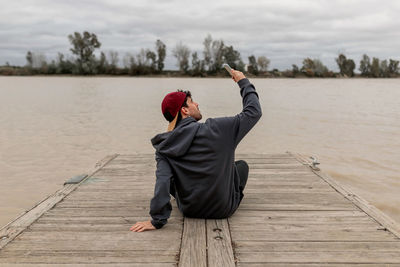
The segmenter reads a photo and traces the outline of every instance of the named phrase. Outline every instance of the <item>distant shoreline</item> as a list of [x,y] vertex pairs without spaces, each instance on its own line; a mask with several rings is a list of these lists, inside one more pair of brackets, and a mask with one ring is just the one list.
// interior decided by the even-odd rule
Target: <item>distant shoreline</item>
[[[16,74],[0,74],[0,77],[53,77],[57,78],[64,77],[69,77],[73,78],[77,77],[84,78],[200,78],[216,79],[225,78],[231,78],[227,75],[216,75],[200,76],[196,76],[177,74],[159,74],[137,75],[126,75],[104,74],[92,75],[70,74],[28,74],[24,75]],[[315,80],[324,79],[396,79],[400,78],[400,77],[370,77],[364,76],[357,74],[352,77],[344,77],[339,74],[331,77],[308,77],[304,75],[299,75],[295,77],[282,76],[264,75],[254,75],[246,73],[246,78],[257,79],[317,79]]]

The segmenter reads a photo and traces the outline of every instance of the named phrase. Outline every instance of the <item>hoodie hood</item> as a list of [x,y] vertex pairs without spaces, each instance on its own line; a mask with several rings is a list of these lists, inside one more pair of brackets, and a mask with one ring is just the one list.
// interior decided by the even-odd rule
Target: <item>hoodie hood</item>
[[152,144],[156,151],[160,153],[169,157],[179,157],[184,155],[190,147],[195,136],[200,126],[194,118],[189,117],[180,121],[179,123],[173,131],[169,132],[162,133],[157,135],[151,139]]

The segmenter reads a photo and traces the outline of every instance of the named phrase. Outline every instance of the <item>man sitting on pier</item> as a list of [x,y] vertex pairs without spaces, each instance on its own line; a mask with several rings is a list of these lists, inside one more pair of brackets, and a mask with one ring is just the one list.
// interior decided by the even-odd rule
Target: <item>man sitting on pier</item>
[[220,219],[229,217],[236,211],[243,197],[243,191],[246,184],[249,170],[246,161],[234,161],[235,149],[244,136],[250,131],[260,118],[262,114],[258,96],[254,87],[240,71],[232,70],[231,74],[234,81],[238,83],[243,101],[243,109],[241,113],[231,117],[211,118],[202,123],[197,123],[202,117],[197,103],[193,101],[190,91],[178,91],[167,94],[162,103],[162,113],[169,122],[168,131],[157,135],[151,141],[156,150],[155,155],[157,165],[155,190],[150,205],[150,213],[152,220],[137,223],[130,228],[131,231],[139,232],[161,228],[166,224],[172,209],[170,201],[170,195],[175,197],[179,209],[185,217],[215,219]]

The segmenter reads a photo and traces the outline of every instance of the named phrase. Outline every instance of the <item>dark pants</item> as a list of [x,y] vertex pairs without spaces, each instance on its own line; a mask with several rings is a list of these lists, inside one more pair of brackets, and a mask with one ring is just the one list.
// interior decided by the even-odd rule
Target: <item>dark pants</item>
[[240,196],[240,200],[239,205],[244,196],[243,191],[246,185],[248,177],[249,171],[249,167],[246,161],[242,160],[234,161],[237,168],[239,176],[240,181],[239,182]]

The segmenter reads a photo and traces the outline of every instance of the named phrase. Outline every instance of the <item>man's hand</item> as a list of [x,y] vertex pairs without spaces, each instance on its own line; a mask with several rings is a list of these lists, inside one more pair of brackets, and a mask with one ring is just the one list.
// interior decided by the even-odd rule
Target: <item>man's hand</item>
[[138,222],[131,227],[130,230],[134,232],[142,232],[148,230],[155,230],[156,228],[152,225],[151,221],[145,221],[143,222]]
[[232,69],[231,73],[232,75],[232,79],[236,82],[238,82],[243,79],[246,78],[242,72]]

